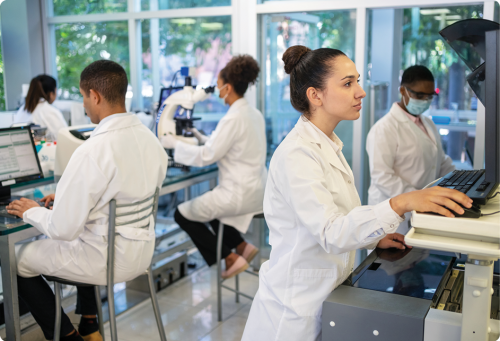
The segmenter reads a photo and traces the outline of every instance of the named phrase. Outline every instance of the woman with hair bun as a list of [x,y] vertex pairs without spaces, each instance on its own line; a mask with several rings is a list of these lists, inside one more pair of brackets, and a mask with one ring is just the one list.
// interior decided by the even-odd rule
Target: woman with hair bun
[[339,50],[324,48],[312,50],[302,45],[288,48],[283,57],[286,73],[290,74],[290,93],[292,106],[302,114],[295,126],[275,151],[271,161],[264,199],[264,213],[270,232],[269,239],[272,249],[269,261],[263,264],[259,273],[259,288],[252,305],[242,340],[305,341],[321,340],[321,322],[322,304],[329,294],[348,277],[353,269],[355,249],[376,247],[405,249],[404,236],[394,233],[402,221],[404,213],[413,210],[438,213],[449,217],[453,217],[451,210],[463,215],[463,210],[457,203],[470,208],[473,201],[460,191],[436,187],[402,194],[372,206],[362,206],[354,182],[354,176],[342,153],[343,144],[333,131],[341,120],[355,120],[359,118],[362,100],[366,94],[358,83],[359,75],[353,62]]
[[47,128],[48,132],[46,133],[51,136],[53,140],[57,140],[58,131],[62,128],[68,126],[61,112],[51,104],[56,100],[57,85],[56,81],[53,77],[43,74],[35,77],[31,80],[28,92],[25,100],[25,104],[19,109],[14,120],[15,123],[32,123]]
[[[240,233],[246,233],[254,214],[262,212],[262,204],[267,173],[265,162],[267,153],[264,117],[258,110],[250,106],[244,97],[249,85],[256,82],[260,69],[257,62],[249,55],[235,56],[218,75],[217,88],[220,96],[230,107],[227,113],[219,122],[215,130],[210,137],[205,136],[195,129],[191,130],[199,141],[201,146],[195,146],[180,142],[171,135],[162,137],[162,145],[168,149],[175,149],[174,156],[175,161],[182,164],[200,167],[217,162],[219,170],[219,183],[216,188],[194,199],[179,205],[174,217],[179,226],[188,233],[209,266],[216,263],[217,232],[220,220],[224,225],[222,256],[225,260],[226,270],[221,274],[225,278],[232,277],[248,268],[248,263],[258,254],[258,248],[244,241]],[[207,228],[206,223],[210,224],[216,235]],[[231,252],[235,249],[236,253]]]

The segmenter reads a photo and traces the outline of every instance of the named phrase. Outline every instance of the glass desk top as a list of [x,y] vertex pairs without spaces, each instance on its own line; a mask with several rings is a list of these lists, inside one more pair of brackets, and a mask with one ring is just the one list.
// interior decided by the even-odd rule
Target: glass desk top
[[454,261],[454,257],[438,254],[428,250],[413,248],[405,251],[389,249],[385,250],[377,249],[370,254],[365,260],[349,277],[344,284],[345,285],[378,291],[389,292],[395,294],[431,300],[442,279],[445,272],[450,268]]
[[[166,177],[162,185],[164,187],[214,172],[218,170],[217,165],[212,165],[200,168],[192,167],[187,172],[177,168],[168,168]],[[22,196],[31,199],[40,199],[49,194],[55,193],[56,186],[55,182],[37,187],[19,191],[14,191],[13,195]],[[17,219],[2,217],[0,217],[0,236],[9,234],[27,229],[31,227],[31,225],[26,223],[21,219]],[[47,178],[44,179],[36,180],[42,183],[47,181]]]

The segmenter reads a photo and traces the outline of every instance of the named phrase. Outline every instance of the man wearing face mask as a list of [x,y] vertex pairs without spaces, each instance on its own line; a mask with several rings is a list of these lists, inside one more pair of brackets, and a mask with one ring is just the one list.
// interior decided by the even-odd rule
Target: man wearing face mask
[[[372,127],[367,137],[366,148],[368,154],[371,178],[371,183],[368,194],[368,205],[374,205],[400,194],[421,189],[431,182],[455,169],[450,157],[444,153],[439,133],[432,120],[423,114],[428,110],[436,94],[434,78],[429,69],[419,64],[408,68],[403,73],[400,87],[401,101],[393,104],[389,112]],[[404,234],[408,231],[408,222],[411,215],[407,213],[406,220],[402,222],[397,232]]]
[[[266,160],[267,149],[264,117],[258,110],[252,107],[244,97],[248,87],[256,82],[260,69],[256,60],[247,54],[234,57],[218,74],[216,95],[231,107],[220,121],[211,136],[205,136],[195,129],[191,129],[201,145],[195,146],[181,142],[171,135],[161,137],[162,145],[168,149],[174,149],[174,160],[181,164],[200,167],[216,163],[219,169],[219,182],[217,187],[192,200],[182,203],[175,212],[174,218],[181,228],[187,232],[209,266],[216,264],[216,250],[219,221],[224,224],[222,256],[225,260],[226,269],[221,276],[225,278],[230,278],[247,269],[249,263],[258,253],[258,249],[244,240],[241,234],[246,232],[254,215],[262,212],[264,191],[267,177]],[[206,223],[210,224],[215,234],[209,230]]]

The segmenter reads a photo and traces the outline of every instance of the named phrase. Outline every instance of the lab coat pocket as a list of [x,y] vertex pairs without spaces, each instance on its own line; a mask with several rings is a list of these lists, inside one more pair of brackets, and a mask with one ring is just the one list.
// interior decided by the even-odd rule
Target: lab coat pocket
[[338,277],[336,266],[331,269],[295,269],[293,273],[291,305],[294,311],[300,316],[320,316],[322,304],[330,292],[331,293],[334,289],[336,280]]

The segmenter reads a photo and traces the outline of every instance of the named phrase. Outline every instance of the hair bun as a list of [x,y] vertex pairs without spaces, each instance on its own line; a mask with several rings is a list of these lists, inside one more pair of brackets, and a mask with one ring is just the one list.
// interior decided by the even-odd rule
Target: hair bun
[[293,71],[296,66],[304,55],[311,51],[311,49],[305,46],[300,45],[296,45],[288,48],[283,55],[282,59],[285,64],[284,67],[286,73],[289,74]]

